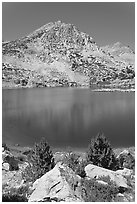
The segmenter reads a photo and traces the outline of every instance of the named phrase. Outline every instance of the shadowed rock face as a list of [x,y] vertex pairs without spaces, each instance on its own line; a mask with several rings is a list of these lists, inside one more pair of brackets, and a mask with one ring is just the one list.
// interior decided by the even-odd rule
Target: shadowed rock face
[[90,86],[94,85],[103,86],[109,86],[116,87],[114,86],[126,87],[130,85],[129,89],[134,87],[134,79],[135,75],[134,68],[134,52],[130,48],[126,47],[119,43],[109,46],[99,48],[91,36],[79,31],[73,24],[66,24],[59,21],[58,22],[46,24],[37,30],[27,36],[17,40],[9,42],[2,42],[3,64],[3,87],[36,87],[72,86],[73,82],[77,86]]

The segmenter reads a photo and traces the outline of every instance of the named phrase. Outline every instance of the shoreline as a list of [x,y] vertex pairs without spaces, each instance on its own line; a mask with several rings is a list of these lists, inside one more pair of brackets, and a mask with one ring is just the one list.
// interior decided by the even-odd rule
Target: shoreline
[[[55,148],[51,146],[50,147],[50,151],[51,149],[54,158],[56,162],[60,160],[60,158],[63,158],[71,153],[77,156],[83,160],[85,160],[87,155],[88,147],[83,149],[84,148]],[[24,162],[28,157],[28,156],[33,148],[34,147],[24,147],[13,145],[7,145],[8,149],[9,147],[9,152],[16,158],[18,159],[23,158]],[[135,146],[130,146],[132,147],[120,147],[114,148],[112,146],[112,149],[116,157],[122,152],[125,150],[129,151],[134,157],[135,155]]]
[[113,89],[109,88],[99,88],[93,89],[90,87],[60,87],[56,86],[58,87],[38,87],[40,88],[36,87],[2,87],[2,90],[15,90],[20,89],[18,90],[23,89],[35,89],[33,88],[37,89],[46,88],[44,89],[55,88],[62,88],[77,89],[89,89],[94,92],[135,92],[135,88],[128,89],[120,88],[111,88]]
[[119,92],[135,92],[135,89],[121,89],[117,88],[113,89],[106,88],[102,89],[96,89],[91,91],[100,92],[116,92],[114,91]]
[[[65,153],[72,152],[78,154],[85,154],[87,152],[88,148],[88,146],[85,148],[69,147],[71,146],[65,147],[56,147],[50,146],[51,150],[52,150],[53,154],[60,153]],[[18,154],[18,153],[22,153],[30,150],[33,149],[34,145],[32,146],[21,146],[17,144],[8,144],[6,143],[8,148],[11,150],[9,151],[11,151]],[[123,146],[119,147],[114,147],[112,146],[113,151],[117,154],[122,151],[126,149],[127,150],[132,150],[130,151],[135,152],[135,144],[134,146],[126,147]]]

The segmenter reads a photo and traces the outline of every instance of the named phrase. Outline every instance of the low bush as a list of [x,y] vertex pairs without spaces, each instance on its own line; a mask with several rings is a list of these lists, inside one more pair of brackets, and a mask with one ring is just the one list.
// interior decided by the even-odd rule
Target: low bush
[[35,170],[34,170],[32,165],[29,163],[28,162],[28,166],[22,171],[22,179],[23,179],[25,183],[32,182],[33,183],[37,178],[35,175]]
[[82,179],[81,182],[82,194],[82,198],[83,198],[85,202],[110,202],[114,201],[114,200],[116,196],[119,191],[115,184],[109,180],[106,181],[108,181],[108,185],[106,185],[96,182],[98,181],[94,179],[90,180]]
[[76,170],[76,168],[79,164],[79,156],[75,154],[72,152],[68,152],[65,156],[63,160],[61,161],[74,171]]
[[18,155],[16,158],[18,161],[19,162],[21,163],[27,161],[27,157],[24,155]]
[[86,176],[85,170],[84,169],[86,165],[87,164],[83,161],[84,160],[80,161],[80,156],[76,155],[75,153],[69,152],[65,157],[62,162],[64,163],[70,168],[77,174],[83,178]]
[[[7,190],[6,189],[2,196],[2,201],[5,202],[26,202],[29,200],[27,199],[30,189],[29,191],[29,186],[22,186],[19,188],[11,188]],[[4,192],[4,189],[3,190]]]
[[15,194],[15,195],[8,194],[4,194],[3,196],[2,194],[2,202],[28,202],[28,199],[26,197]]
[[75,171],[76,175],[77,174],[82,178],[84,178],[86,176],[85,167],[87,163],[86,162],[82,160],[77,167]]

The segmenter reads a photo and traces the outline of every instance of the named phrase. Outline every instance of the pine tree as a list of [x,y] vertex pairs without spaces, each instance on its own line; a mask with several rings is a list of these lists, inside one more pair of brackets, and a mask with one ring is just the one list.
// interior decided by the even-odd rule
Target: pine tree
[[118,168],[118,160],[117,160],[113,151],[110,144],[107,139],[103,134],[99,134],[94,138],[92,139],[88,149],[87,156],[87,160],[88,162],[92,162],[95,165],[105,168],[113,170],[117,170]]
[[43,139],[39,142],[41,143],[35,144],[35,145],[31,152],[29,160],[30,161],[29,166],[27,166],[22,176],[27,181],[34,181],[42,176],[47,172],[51,170],[55,166],[53,154],[51,150],[50,151],[50,147],[46,141],[45,138],[41,138]]

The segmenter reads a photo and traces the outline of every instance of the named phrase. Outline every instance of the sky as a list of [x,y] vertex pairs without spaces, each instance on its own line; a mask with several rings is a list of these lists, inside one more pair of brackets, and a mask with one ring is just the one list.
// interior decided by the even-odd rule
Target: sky
[[44,25],[50,22],[55,22],[59,20],[65,23],[70,23],[75,25],[79,30],[88,34],[96,41],[97,45],[102,46],[115,43],[116,42],[120,42],[134,50],[135,48],[135,2],[2,2],[2,39],[6,41],[9,40],[14,40],[25,36]]

